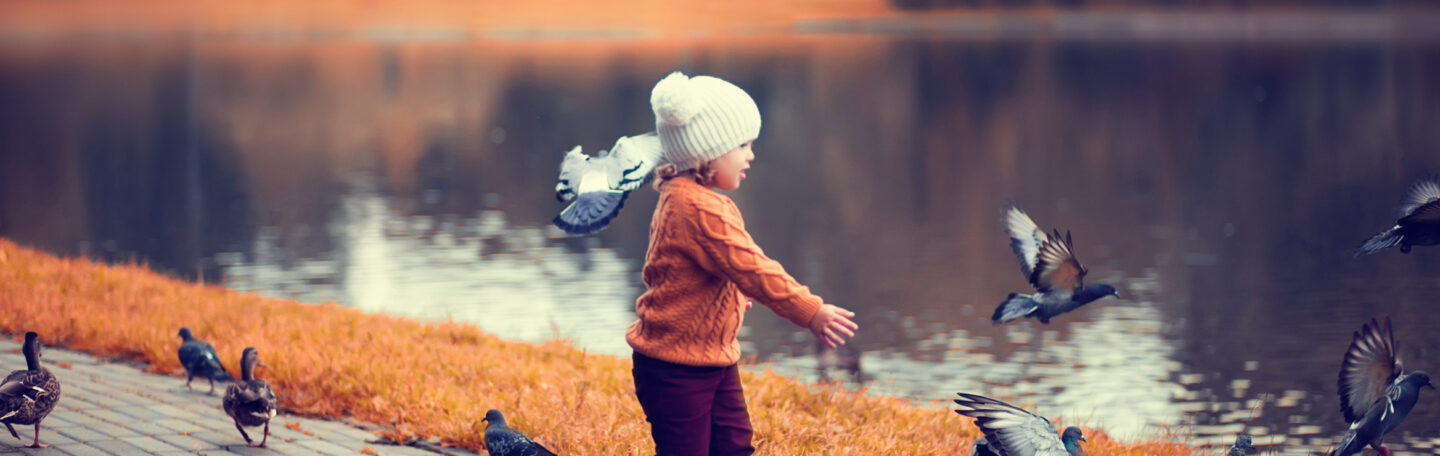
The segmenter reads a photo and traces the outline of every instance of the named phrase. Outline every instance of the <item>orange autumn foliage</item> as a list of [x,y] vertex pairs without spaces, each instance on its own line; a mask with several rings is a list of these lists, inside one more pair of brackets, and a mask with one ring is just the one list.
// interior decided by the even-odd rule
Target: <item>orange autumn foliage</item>
[[[325,418],[350,417],[386,428],[385,437],[398,442],[430,437],[477,452],[483,450],[483,415],[488,408],[502,409],[512,425],[559,453],[577,455],[647,454],[651,449],[648,426],[634,397],[628,358],[588,353],[561,339],[538,344],[502,340],[470,324],[416,320],[362,312],[332,304],[315,305],[270,298],[177,280],[136,265],[107,266],[82,259],[61,259],[0,239],[0,329],[13,335],[36,330],[47,344],[109,357],[148,363],[151,373],[184,375],[176,357],[178,327],[187,326],[214,345],[230,367],[238,366],[241,349],[256,346],[265,365],[256,372],[280,392],[283,413]],[[943,407],[926,407],[911,400],[871,396],[826,385],[808,385],[768,372],[742,374],[760,454],[792,455],[807,454],[956,454],[980,434],[972,422]],[[1166,441],[1123,445],[1099,431],[1087,430],[1086,454],[1172,456],[1197,454],[1185,445]]]

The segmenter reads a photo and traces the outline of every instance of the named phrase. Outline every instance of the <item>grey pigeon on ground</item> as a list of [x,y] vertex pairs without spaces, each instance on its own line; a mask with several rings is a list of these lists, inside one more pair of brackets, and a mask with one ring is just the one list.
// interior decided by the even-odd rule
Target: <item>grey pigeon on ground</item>
[[971,456],[1001,456],[990,446],[988,439],[984,437],[980,437],[973,443],[971,451]]
[[1411,411],[1418,399],[1421,387],[1437,388],[1430,382],[1430,377],[1424,371],[1403,372],[1402,365],[1397,357],[1390,319],[1386,317],[1383,328],[1373,319],[1353,335],[1353,340],[1346,352],[1339,375],[1338,383],[1342,412],[1350,426],[1339,445],[1331,451],[1330,456],[1346,456],[1359,453],[1366,445],[1370,446],[1385,456],[1391,453],[1382,443],[1383,436],[1400,424]]
[[1401,253],[1408,253],[1413,246],[1424,246],[1440,244],[1440,184],[1434,181],[1421,181],[1413,185],[1401,205],[1396,225],[1389,229],[1371,237],[1354,250],[1354,256],[1358,257],[1374,253],[1384,249],[1399,245]]
[[0,420],[15,438],[21,438],[12,425],[34,425],[35,431],[33,442],[29,447],[42,448],[50,446],[39,443],[40,422],[53,410],[61,395],[60,385],[57,378],[41,365],[39,361],[43,345],[36,332],[27,332],[22,347],[22,351],[26,360],[27,369],[12,371],[0,384]]
[[191,388],[191,381],[196,377],[206,378],[210,384],[209,394],[214,394],[214,381],[218,380],[224,382],[235,380],[224,367],[214,347],[209,343],[194,337],[189,327],[181,327],[178,336],[182,339],[182,343],[178,350],[178,357],[187,374],[187,389]]
[[991,450],[1002,456],[1084,456],[1079,443],[1086,441],[1081,430],[1073,426],[1065,428],[1063,432],[1057,435],[1053,424],[1046,418],[997,400],[973,394],[957,393],[961,398],[953,401],[961,407],[955,411],[962,415],[975,418],[976,424],[983,432]]
[[586,156],[578,145],[568,152],[562,162],[556,189],[557,200],[570,203],[552,222],[570,235],[582,235],[594,233],[604,229],[622,208],[630,192],[644,185],[654,169],[663,161],[661,143],[654,132],[640,135],[619,138],[609,151],[602,151],[595,156]]
[[[241,368],[241,380],[228,386],[222,401],[222,408],[232,419],[248,446],[264,448],[268,439],[268,422],[277,414],[278,400],[268,383],[254,377],[254,367],[265,364],[259,362],[257,349],[248,346],[242,353]],[[256,445],[245,431],[243,427],[256,427],[264,425],[262,441]]]
[[1084,285],[1083,280],[1087,270],[1076,258],[1073,252],[1073,243],[1069,232],[1062,238],[1057,229],[1049,237],[1021,210],[1012,206],[1006,212],[1006,230],[1011,239],[1011,246],[1021,262],[1021,270],[1038,293],[1030,295],[1012,293],[997,307],[992,317],[993,324],[998,325],[1028,316],[1047,324],[1051,318],[1107,296],[1119,296],[1115,288],[1108,284]]
[[490,409],[482,421],[488,422],[484,436],[487,452],[493,456],[556,456],[553,452],[538,444],[521,432],[508,426],[503,415],[499,410]]
[[1234,443],[1229,449],[1226,454],[1226,456],[1245,456],[1251,451],[1255,450],[1255,448],[1252,444],[1252,437],[1244,433],[1239,433]]

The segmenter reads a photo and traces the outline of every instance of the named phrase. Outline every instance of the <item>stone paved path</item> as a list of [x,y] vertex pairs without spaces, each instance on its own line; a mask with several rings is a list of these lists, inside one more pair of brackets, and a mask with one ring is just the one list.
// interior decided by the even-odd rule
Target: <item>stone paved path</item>
[[[308,419],[280,414],[272,420],[267,448],[249,448],[220,406],[225,383],[217,383],[215,396],[207,395],[208,383],[199,379],[193,383],[194,391],[187,391],[184,379],[145,373],[130,364],[105,362],[86,354],[49,347],[43,352],[42,364],[60,379],[63,395],[56,408],[41,424],[41,443],[53,445],[43,449],[24,448],[32,441],[35,426],[15,426],[22,439],[17,441],[0,426],[0,455],[62,455],[85,456],[122,455],[317,455],[434,455],[439,453],[426,449],[369,443],[377,437],[370,432],[339,422]],[[0,339],[0,376],[25,366],[18,341]],[[442,453],[454,455],[475,455],[468,452],[446,448]],[[262,432],[247,430],[253,439],[259,439]]]

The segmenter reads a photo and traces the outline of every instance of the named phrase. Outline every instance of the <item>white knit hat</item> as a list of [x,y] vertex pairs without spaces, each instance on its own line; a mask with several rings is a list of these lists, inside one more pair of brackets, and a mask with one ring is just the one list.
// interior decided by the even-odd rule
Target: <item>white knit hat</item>
[[688,77],[680,72],[674,72],[659,81],[652,90],[651,104],[656,117],[656,129],[663,148],[663,158],[683,171],[720,157],[737,147],[758,137],[761,125],[760,113],[753,99],[742,89],[724,80],[709,76]]

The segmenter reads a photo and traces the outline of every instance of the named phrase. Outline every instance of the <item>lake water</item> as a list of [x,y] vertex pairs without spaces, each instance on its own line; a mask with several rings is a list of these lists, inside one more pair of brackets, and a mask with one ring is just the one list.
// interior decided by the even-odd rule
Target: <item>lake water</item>
[[[562,153],[578,143],[591,152],[653,127],[648,89],[670,69],[721,75],[753,93],[766,119],[748,181],[732,194],[760,246],[827,301],[854,310],[862,329],[842,355],[859,356],[861,380],[873,393],[944,402],[963,391],[1009,398],[1053,418],[1101,427],[1122,440],[1178,434],[1192,443],[1225,442],[1242,428],[1284,455],[1322,450],[1346,428],[1337,407],[1336,374],[1352,333],[1371,317],[1393,316],[1401,358],[1411,368],[1440,371],[1440,248],[1350,258],[1356,244],[1393,223],[1398,200],[1414,179],[1440,174],[1440,46],[1433,40],[1260,40],[957,39],[880,34],[831,34],[658,44],[646,41],[295,39],[0,40],[0,235],[62,255],[142,261],[162,271],[268,295],[428,319],[454,318],[519,341],[566,337],[588,351],[629,355],[622,335],[633,316],[655,191],[637,191],[612,227],[594,237],[567,238],[548,224],[559,208],[552,191]],[[1069,229],[1092,282],[1116,283],[1124,299],[1106,299],[1042,325],[1031,320],[994,328],[987,317],[1008,292],[1027,292],[1000,222],[1009,203],[1022,205],[1043,228]],[[746,354],[780,372],[811,382],[819,378],[814,337],[756,305],[741,336]],[[1396,451],[1440,455],[1440,395],[1427,390],[1408,421],[1387,439]],[[837,369],[823,374],[856,385],[855,375]]]

